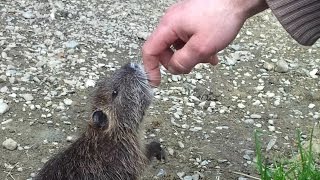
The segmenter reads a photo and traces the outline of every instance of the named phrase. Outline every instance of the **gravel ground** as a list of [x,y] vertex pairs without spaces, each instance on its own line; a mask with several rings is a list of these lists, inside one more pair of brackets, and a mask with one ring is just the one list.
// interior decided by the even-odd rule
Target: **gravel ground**
[[[320,58],[319,43],[310,48],[300,46],[290,38],[269,11],[249,20],[236,39],[227,49],[220,53],[221,63],[217,66],[200,65],[189,75],[171,75],[164,70],[162,84],[155,91],[155,99],[145,118],[145,141],[160,140],[168,153],[168,161],[160,163],[155,161],[146,172],[143,179],[182,179],[186,180],[209,179],[245,179],[245,176],[233,172],[237,172],[257,176],[254,164],[254,145],[253,136],[255,128],[264,131],[263,148],[271,158],[284,155],[289,156],[295,148],[296,128],[302,129],[304,140],[308,140],[310,129],[320,119],[320,94],[319,90]],[[145,39],[155,26],[159,18],[167,7],[175,1],[168,0],[152,1],[146,0],[116,1],[106,0],[37,0],[1,0],[0,5],[0,128],[0,141],[2,145],[0,149],[0,179],[31,179],[48,158],[70,144],[83,130],[89,115],[88,94],[99,77],[113,72],[116,68],[129,61],[141,62],[140,48]]]

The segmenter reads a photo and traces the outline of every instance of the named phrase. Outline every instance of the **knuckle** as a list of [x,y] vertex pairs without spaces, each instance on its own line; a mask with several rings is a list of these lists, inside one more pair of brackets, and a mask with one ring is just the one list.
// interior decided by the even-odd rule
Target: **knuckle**
[[209,56],[210,56],[211,52],[211,51],[208,47],[207,45],[200,45],[202,46],[198,46],[194,49],[197,55],[201,58],[205,58]]
[[142,54],[145,55],[152,55],[153,54],[151,49],[149,47],[148,43],[145,43],[142,47]]

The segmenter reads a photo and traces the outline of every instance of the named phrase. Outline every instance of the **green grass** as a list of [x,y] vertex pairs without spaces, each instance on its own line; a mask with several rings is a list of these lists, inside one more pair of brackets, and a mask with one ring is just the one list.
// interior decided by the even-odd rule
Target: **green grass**
[[281,163],[275,162],[271,165],[267,165],[261,150],[261,146],[260,137],[261,134],[256,131],[255,134],[255,145],[256,143],[255,151],[256,149],[257,168],[260,174],[260,178],[263,180],[320,180],[320,171],[315,162],[314,155],[312,151],[312,145],[313,131],[312,129],[310,143],[307,150],[302,147],[301,136],[300,130],[297,133],[297,137],[299,157],[290,160],[288,159],[283,160]]

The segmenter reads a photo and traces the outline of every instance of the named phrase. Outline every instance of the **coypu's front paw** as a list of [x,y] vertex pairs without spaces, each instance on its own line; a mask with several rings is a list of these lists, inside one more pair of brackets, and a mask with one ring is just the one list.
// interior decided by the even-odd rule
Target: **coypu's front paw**
[[153,157],[157,157],[155,158],[160,161],[162,160],[166,160],[166,157],[164,149],[162,148],[160,143],[154,141],[146,145],[146,149],[147,153],[146,155],[150,161],[151,161]]

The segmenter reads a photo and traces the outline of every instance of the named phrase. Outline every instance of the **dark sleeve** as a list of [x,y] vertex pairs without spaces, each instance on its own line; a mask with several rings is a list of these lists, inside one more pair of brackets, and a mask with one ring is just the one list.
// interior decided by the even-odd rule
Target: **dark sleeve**
[[299,43],[303,45],[310,46],[314,44],[320,36],[320,0],[266,0],[266,1],[270,8],[277,18],[282,25],[293,38]]

